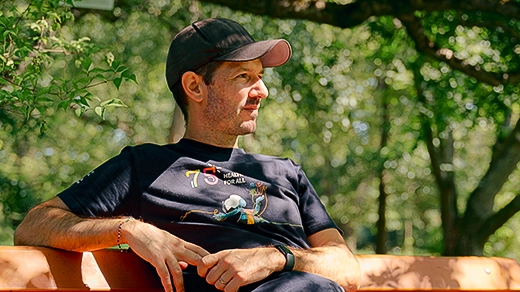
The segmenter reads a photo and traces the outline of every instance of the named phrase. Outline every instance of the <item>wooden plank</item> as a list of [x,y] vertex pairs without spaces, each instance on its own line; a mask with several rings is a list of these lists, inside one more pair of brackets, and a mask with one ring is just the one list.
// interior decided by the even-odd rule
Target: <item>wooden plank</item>
[[117,250],[104,250],[79,253],[39,247],[0,246],[0,291],[41,291],[45,289],[63,291],[154,291],[164,291],[154,268],[133,253],[122,253]]
[[[122,253],[117,250],[103,250],[92,252],[77,253],[42,247],[0,246],[0,291],[54,291],[67,292],[80,291],[163,292],[162,286],[154,268],[132,252]],[[357,255],[363,271],[361,291],[377,292],[400,291],[465,291],[469,292],[490,291],[520,291],[520,265],[513,259],[490,257],[441,257],[374,255]]]
[[416,256],[368,255],[358,255],[362,271],[362,291],[387,291],[397,289],[401,291],[414,291],[418,290],[439,291],[453,290],[464,291],[505,291],[520,290],[520,265],[514,259],[491,257],[438,257]]

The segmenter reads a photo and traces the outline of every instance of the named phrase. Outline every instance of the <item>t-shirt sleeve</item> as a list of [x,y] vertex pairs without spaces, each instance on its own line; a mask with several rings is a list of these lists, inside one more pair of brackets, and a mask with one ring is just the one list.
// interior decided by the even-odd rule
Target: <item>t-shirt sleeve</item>
[[299,206],[305,233],[309,236],[319,231],[330,228],[335,228],[342,232],[337,225],[336,225],[327,212],[325,207],[320,200],[315,190],[302,169],[298,165],[298,191],[300,198]]
[[106,217],[124,215],[130,215],[135,216],[139,208],[137,196],[139,192],[135,177],[135,170],[130,152],[126,147],[121,153],[102,164],[87,175],[62,192],[57,195],[69,208],[75,215],[90,217]]

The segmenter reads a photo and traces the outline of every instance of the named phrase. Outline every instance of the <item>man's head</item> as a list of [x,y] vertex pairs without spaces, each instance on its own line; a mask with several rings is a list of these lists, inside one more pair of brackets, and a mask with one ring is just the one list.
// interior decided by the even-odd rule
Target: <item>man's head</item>
[[166,64],[166,76],[168,85],[182,111],[186,116],[186,101],[180,81],[184,73],[190,71],[205,76],[205,82],[209,82],[214,71],[217,67],[214,62],[224,61],[233,62],[242,62],[260,59],[263,68],[279,66],[288,61],[291,55],[291,49],[289,43],[283,39],[259,41],[255,41],[251,35],[239,24],[231,20],[218,18],[213,18],[196,22],[179,32],[171,43]]

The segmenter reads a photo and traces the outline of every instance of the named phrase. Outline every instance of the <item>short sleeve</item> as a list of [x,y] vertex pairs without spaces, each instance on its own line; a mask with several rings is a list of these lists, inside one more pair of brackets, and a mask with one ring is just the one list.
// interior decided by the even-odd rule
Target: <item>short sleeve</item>
[[87,175],[62,192],[57,195],[69,208],[75,215],[90,217],[106,217],[124,215],[130,215],[135,216],[139,208],[135,197],[138,196],[138,185],[135,178],[135,170],[132,157],[129,151],[125,148],[121,153],[102,164]]
[[335,228],[342,232],[330,217],[325,207],[320,200],[315,190],[302,169],[298,166],[297,176],[298,175],[298,191],[300,200],[299,202],[299,206],[305,233],[309,236],[319,231],[330,228]]

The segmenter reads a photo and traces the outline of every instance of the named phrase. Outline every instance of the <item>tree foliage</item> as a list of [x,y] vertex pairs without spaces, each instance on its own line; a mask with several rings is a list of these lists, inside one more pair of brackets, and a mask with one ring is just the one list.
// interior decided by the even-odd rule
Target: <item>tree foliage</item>
[[[0,77],[0,106],[2,116],[7,120],[13,120],[12,115],[20,115],[27,121],[35,118],[43,132],[49,109],[66,110],[70,108],[74,110],[77,116],[81,116],[85,111],[94,109],[97,114],[103,117],[107,107],[124,106],[121,100],[108,100],[102,101],[88,89],[111,81],[118,89],[123,79],[136,81],[135,76],[109,52],[98,63],[104,63],[105,68],[94,64],[93,57],[101,50],[86,37],[71,39],[61,34],[62,26],[75,17],[66,5],[72,5],[72,0],[66,1],[39,0],[26,3],[22,1],[3,1],[1,24],[2,33],[0,58],[2,73]],[[48,73],[57,67],[65,73],[61,76]],[[90,104],[94,100],[98,101],[98,105],[94,107]]]
[[[119,71],[105,62],[107,53],[91,47],[91,66],[82,52],[50,54],[53,59],[42,67],[40,78],[35,78],[42,87],[58,76],[71,84],[77,76],[87,76],[99,64],[103,70],[108,84],[87,88],[89,93],[103,101],[122,100],[129,108],[104,112],[104,120],[94,110],[101,102],[92,97],[81,118],[76,117],[71,109],[57,111],[60,99],[52,95],[45,112],[37,108],[32,113],[44,112],[49,130],[41,137],[28,130],[42,121],[38,115],[15,115],[16,127],[1,119],[0,153],[3,220],[2,242],[9,242],[12,229],[29,206],[54,195],[128,144],[137,144],[149,141],[165,144],[172,111],[171,95],[164,82],[164,59],[171,39],[176,32],[193,21],[208,17],[227,17],[242,23],[257,39],[287,38],[293,47],[293,57],[287,65],[265,71],[264,80],[270,90],[270,97],[263,102],[258,131],[240,141],[245,150],[292,158],[302,165],[335,220],[345,232],[345,237],[358,252],[385,252],[415,254],[479,254],[520,257],[512,246],[520,244],[513,231],[520,225],[517,188],[519,184],[517,126],[520,109],[518,102],[519,38],[518,1],[305,1],[138,1],[117,1],[115,11],[63,10],[70,14],[60,27],[61,36],[69,40],[89,39],[88,43],[103,47],[121,60],[115,67],[125,64],[124,70]],[[133,71],[140,84],[128,83],[118,86],[116,78],[134,79]],[[376,247],[376,233],[386,232]],[[378,212],[378,202],[387,206]],[[17,12],[26,6],[17,4]],[[7,84],[2,88],[16,88]]]
[[[390,51],[395,55],[388,59],[381,59],[387,70],[397,66],[397,70],[410,73],[413,77],[404,89],[409,92],[403,93],[413,99],[419,112],[418,119],[421,125],[419,138],[425,143],[431,162],[431,167],[440,195],[440,206],[444,238],[444,254],[461,255],[482,254],[488,238],[520,210],[520,195],[516,195],[507,205],[500,207],[495,206],[496,198],[520,161],[520,147],[518,115],[518,100],[520,77],[520,24],[517,20],[520,10],[520,1],[407,1],[403,2],[360,0],[345,4],[329,1],[257,1],[252,6],[239,1],[204,0],[236,9],[273,17],[306,19],[343,28],[357,26],[363,21],[368,22],[373,37],[380,37],[376,46],[389,46],[398,34],[406,44],[380,49]],[[469,131],[479,119],[491,124],[496,136],[487,170],[478,183],[466,196],[460,193],[457,177],[458,161],[466,161],[465,149],[457,153],[457,148],[465,139],[456,139],[457,131]],[[396,84],[381,72],[385,84],[395,88],[402,86]],[[464,206],[459,206],[460,196],[467,197]],[[459,126],[466,121],[471,123],[467,126]],[[417,51],[410,53],[410,46]]]
[[[94,87],[111,82],[118,89],[123,80],[136,82],[136,77],[109,52],[92,43],[87,36],[75,38],[69,34],[67,25],[75,20],[70,8],[72,1],[45,0],[23,1],[10,0],[0,2],[0,130],[0,147],[3,167],[0,176],[1,202],[7,218],[17,222],[22,214],[40,198],[32,193],[39,189],[31,177],[39,172],[29,173],[24,172],[27,157],[34,149],[36,136],[45,135],[49,122],[61,110],[74,113],[77,117],[81,117],[88,111],[92,111],[102,119],[109,107],[125,107],[124,103],[118,98],[101,99],[93,91]],[[1,239],[11,237],[10,232],[3,232]],[[13,228],[7,224],[4,228]],[[1,223],[6,218],[0,218]]]

